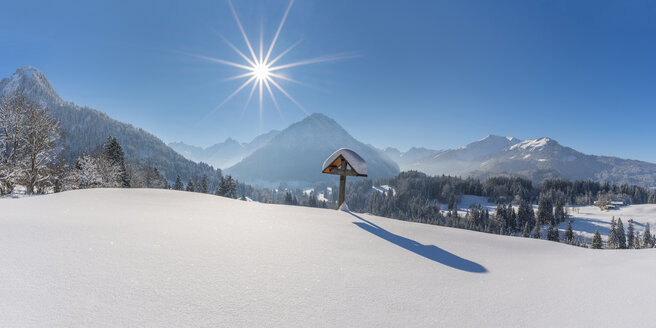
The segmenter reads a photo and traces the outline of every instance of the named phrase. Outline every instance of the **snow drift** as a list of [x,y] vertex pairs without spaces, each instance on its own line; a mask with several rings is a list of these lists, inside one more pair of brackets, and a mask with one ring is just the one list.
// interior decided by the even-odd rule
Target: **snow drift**
[[546,241],[501,236],[400,221],[339,211],[246,202],[196,193],[156,190],[95,189],[16,199],[0,199],[0,327],[139,326],[279,326],[433,326],[509,326],[514,327],[653,326],[651,312],[655,306],[656,250],[589,250]]

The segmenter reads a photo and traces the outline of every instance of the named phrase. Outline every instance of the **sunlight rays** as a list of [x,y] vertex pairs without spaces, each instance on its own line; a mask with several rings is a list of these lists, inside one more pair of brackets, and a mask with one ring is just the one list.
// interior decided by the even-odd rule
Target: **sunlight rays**
[[281,70],[301,66],[338,60],[355,57],[347,54],[325,56],[277,65],[275,64],[300,44],[302,40],[297,41],[276,55],[275,47],[293,4],[295,0],[290,0],[270,44],[265,47],[263,26],[261,27],[259,40],[256,44],[260,49],[254,48],[246,32],[231,0],[227,0],[232,14],[249,52],[242,52],[239,48],[222,36],[223,40],[245,63],[237,63],[230,61],[201,55],[184,53],[188,55],[200,59],[245,70],[246,72],[224,79],[228,81],[246,79],[243,83],[216,107],[209,112],[205,117],[206,118],[227,103],[244,89],[251,86],[246,102],[242,111],[242,115],[250,103],[256,91],[259,102],[260,129],[262,126],[264,93],[265,89],[280,117],[284,118],[274,91],[280,92],[288,99],[302,110],[308,116],[306,109],[275,80],[286,81],[310,87],[305,83],[298,81],[280,73]]

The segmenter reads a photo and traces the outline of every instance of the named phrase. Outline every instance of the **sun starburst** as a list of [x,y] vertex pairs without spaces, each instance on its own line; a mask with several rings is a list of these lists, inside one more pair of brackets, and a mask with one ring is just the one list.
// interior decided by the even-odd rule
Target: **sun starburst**
[[293,4],[293,0],[290,1],[279,24],[271,42],[265,51],[263,39],[263,32],[261,30],[259,47],[256,51],[248,37],[231,0],[228,0],[228,4],[242,36],[248,51],[248,55],[243,52],[236,46],[224,38],[224,42],[244,61],[239,63],[201,55],[189,54],[190,56],[220,64],[230,66],[244,70],[246,72],[227,78],[226,80],[245,80],[240,86],[229,95],[216,107],[207,114],[210,115],[227,103],[238,94],[250,86],[250,91],[244,107],[245,110],[257,90],[259,102],[260,127],[262,123],[264,93],[267,93],[279,114],[282,115],[275,94],[280,93],[301,109],[306,115],[308,114],[304,107],[282,87],[279,81],[285,81],[305,85],[305,83],[296,80],[285,75],[282,71],[294,67],[331,61],[353,57],[353,55],[345,54],[326,56],[282,64],[277,63],[301,43],[299,41],[273,56],[276,44]]

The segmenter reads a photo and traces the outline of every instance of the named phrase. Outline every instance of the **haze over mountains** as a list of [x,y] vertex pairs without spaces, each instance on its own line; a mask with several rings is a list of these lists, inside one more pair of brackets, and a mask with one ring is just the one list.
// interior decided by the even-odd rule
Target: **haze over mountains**
[[526,177],[538,182],[548,178],[559,178],[604,181],[620,184],[624,183],[635,184],[650,187],[656,186],[656,164],[634,160],[621,159],[616,157],[587,155],[565,146],[550,138],[546,137],[530,140],[522,140],[515,138],[490,135],[482,139],[459,148],[433,152],[427,151],[428,156],[406,162],[402,161],[398,162],[402,170],[418,170],[430,175],[442,174],[480,177],[483,178],[496,175],[514,175]]
[[273,130],[254,138],[251,142],[243,143],[228,137],[225,141],[205,148],[186,144],[182,142],[174,142],[167,144],[173,149],[187,158],[197,162],[204,162],[218,168],[227,168],[237,163],[270,141],[270,140],[281,132],[277,130]]
[[245,143],[230,139],[207,148],[197,147],[178,142],[167,145],[154,135],[128,124],[114,120],[102,112],[62,100],[43,73],[31,66],[18,69],[11,77],[0,80],[0,96],[9,96],[21,93],[30,99],[47,106],[54,118],[58,119],[65,134],[65,158],[71,161],[85,150],[92,151],[106,140],[109,135],[116,136],[122,144],[128,160],[157,167],[171,182],[178,173],[184,179],[205,174],[215,178],[220,174],[204,162],[218,167],[242,181],[253,183],[274,184],[282,182],[312,183],[329,180],[334,177],[320,173],[320,166],[324,159],[337,149],[344,147],[352,148],[368,161],[370,178],[390,177],[402,170],[416,170],[432,175],[457,175],[483,178],[496,175],[513,175],[526,177],[538,182],[546,178],[580,179],[635,184],[650,187],[656,186],[656,164],[605,156],[587,155],[565,146],[550,138],[527,140],[492,135],[456,149],[440,150],[413,148],[406,152],[391,148],[379,150],[354,138],[334,120],[322,114],[314,114],[280,131],[272,131]]

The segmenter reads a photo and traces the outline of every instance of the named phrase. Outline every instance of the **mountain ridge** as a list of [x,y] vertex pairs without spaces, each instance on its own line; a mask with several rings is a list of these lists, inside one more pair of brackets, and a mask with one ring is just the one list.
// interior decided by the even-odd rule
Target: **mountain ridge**
[[167,145],[188,159],[197,162],[204,162],[219,168],[224,169],[237,163],[265,144],[281,131],[275,129],[257,136],[249,142],[240,142],[230,137],[224,141],[207,147],[201,147],[187,144],[183,142],[172,142]]
[[17,69],[13,75],[0,81],[0,96],[12,96],[21,93],[28,99],[39,103],[49,109],[50,114],[58,121],[65,136],[63,157],[71,164],[83,151],[93,151],[111,135],[117,137],[123,148],[127,160],[136,162],[141,165],[150,165],[159,169],[169,181],[173,181],[178,174],[186,180],[194,176],[201,176],[206,173],[212,182],[216,182],[221,173],[205,163],[196,163],[185,158],[166,145],[162,140],[148,132],[131,124],[115,120],[105,113],[86,106],[79,106],[72,102],[67,102],[61,99],[43,72],[31,66],[26,66]]
[[401,169],[414,169],[430,175],[438,175],[442,174],[470,176],[484,178],[496,175],[509,175],[526,177],[538,182],[548,178],[564,178],[574,180],[592,180],[619,184],[626,183],[652,187],[656,186],[656,164],[648,162],[615,157],[584,154],[570,147],[564,146],[554,139],[549,137],[542,137],[534,139],[522,140],[517,138],[488,135],[487,137],[458,148],[443,151],[435,156],[422,158],[410,164],[404,163]]

